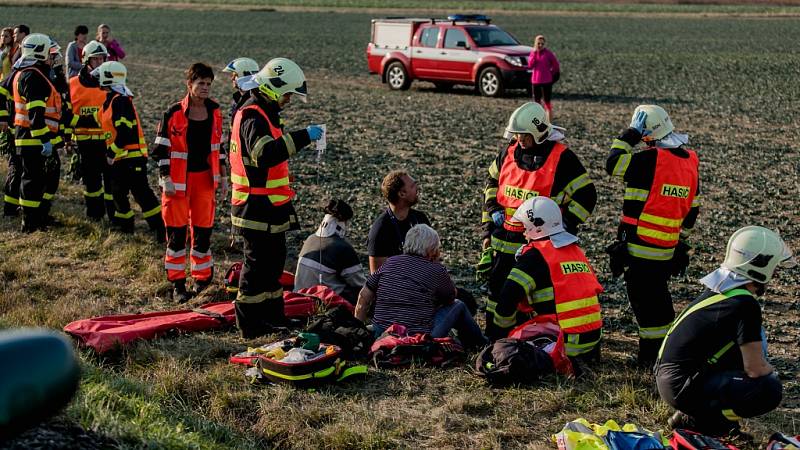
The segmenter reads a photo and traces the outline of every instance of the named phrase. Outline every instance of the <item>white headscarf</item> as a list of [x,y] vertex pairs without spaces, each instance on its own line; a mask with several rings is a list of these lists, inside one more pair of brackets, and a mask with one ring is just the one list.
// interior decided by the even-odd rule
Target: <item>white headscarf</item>
[[550,133],[546,140],[558,142],[566,138],[563,132],[566,131],[564,128],[555,126],[553,125]]
[[671,132],[666,136],[659,140],[655,141],[655,146],[662,148],[677,148],[683,145],[688,144],[689,138],[687,134],[683,134]]
[[18,70],[26,68],[32,66],[37,63],[36,59],[32,57],[24,57],[26,58],[21,58],[14,63],[13,68]]
[[326,214],[315,233],[316,236],[324,238],[333,236],[335,234],[343,238],[346,236],[347,229],[346,226],[346,222],[340,222],[333,216],[329,214]]
[[744,276],[731,271],[725,267],[721,267],[708,274],[699,281],[699,282],[715,293],[722,293],[746,284],[752,281]]

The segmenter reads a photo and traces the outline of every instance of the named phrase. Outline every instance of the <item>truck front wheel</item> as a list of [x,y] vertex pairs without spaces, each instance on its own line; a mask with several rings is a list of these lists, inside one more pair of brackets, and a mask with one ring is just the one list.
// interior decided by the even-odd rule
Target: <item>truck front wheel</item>
[[410,80],[407,72],[403,64],[398,61],[391,63],[386,70],[386,81],[392,90],[406,90],[409,88],[411,80]]
[[477,85],[478,90],[481,95],[489,97],[501,97],[504,91],[503,80],[498,69],[494,67],[487,67],[482,70],[478,76]]

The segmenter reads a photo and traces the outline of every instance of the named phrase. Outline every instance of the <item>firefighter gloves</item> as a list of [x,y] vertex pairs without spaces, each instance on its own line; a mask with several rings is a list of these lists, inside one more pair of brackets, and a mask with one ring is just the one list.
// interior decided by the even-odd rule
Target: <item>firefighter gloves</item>
[[646,125],[647,113],[643,110],[637,112],[634,116],[630,124],[630,128],[632,128],[639,132],[640,136],[644,133],[645,123]]
[[502,226],[504,221],[504,215],[503,211],[498,210],[491,213],[491,217],[494,224],[498,227]]
[[46,156],[44,157],[49,157],[51,156],[53,152],[53,148],[51,143],[50,142],[47,142],[43,143],[42,148],[41,155]]

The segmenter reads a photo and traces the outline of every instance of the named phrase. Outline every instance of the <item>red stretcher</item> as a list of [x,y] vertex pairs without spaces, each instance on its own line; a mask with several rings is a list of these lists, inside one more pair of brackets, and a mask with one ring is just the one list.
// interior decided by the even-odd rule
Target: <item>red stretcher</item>
[[[79,320],[65,326],[64,331],[77,339],[84,345],[92,348],[99,353],[103,353],[136,340],[148,340],[174,332],[184,333],[219,329],[232,326],[235,322],[234,304],[230,302],[207,303],[193,310],[178,310],[137,314],[105,316]],[[355,307],[326,286],[319,285],[296,292],[284,292],[284,310],[287,318],[299,319],[311,317],[319,310],[342,306],[352,312]]]

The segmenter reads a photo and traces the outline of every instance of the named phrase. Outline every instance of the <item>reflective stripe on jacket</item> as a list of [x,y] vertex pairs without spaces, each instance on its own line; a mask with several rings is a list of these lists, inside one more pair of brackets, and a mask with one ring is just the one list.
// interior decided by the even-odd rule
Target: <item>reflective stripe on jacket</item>
[[547,262],[553,287],[557,317],[560,326],[565,333],[584,333],[602,328],[601,310],[597,294],[604,292],[583,252],[577,244],[572,244],[559,248],[555,248],[549,238],[530,242],[523,250],[523,254],[531,248],[536,248]]
[[562,154],[568,147],[561,143],[556,143],[544,163],[539,169],[532,171],[521,169],[516,163],[514,155],[518,145],[514,143],[509,147],[499,175],[499,186],[497,192],[497,201],[505,210],[504,228],[510,231],[519,232],[525,231],[522,224],[511,218],[517,209],[525,200],[537,196],[550,197],[557,167]]
[[[159,134],[155,140],[156,146],[165,146],[168,151],[168,158],[154,150],[155,158],[161,157],[158,162],[159,167],[169,165],[169,174],[175,186],[176,195],[185,196],[188,165],[189,150],[187,143],[187,137],[189,122],[187,115],[189,107],[190,96],[187,94],[180,102],[180,109],[176,106],[173,113],[168,116],[167,123],[159,127]],[[211,103],[208,111],[212,118],[212,123],[209,162],[213,177],[215,190],[220,180],[220,145],[222,138],[222,119],[219,105],[210,99],[206,101]],[[161,135],[163,129],[167,130],[166,135]]]
[[682,158],[665,149],[657,148],[655,173],[649,192],[626,192],[626,196],[639,195],[646,196],[647,200],[639,217],[622,216],[622,222],[636,227],[637,237],[645,243],[668,249],[674,248],[678,242],[684,218],[688,215],[697,192],[698,184],[699,161],[695,151],[687,150],[689,158]]
[[257,195],[266,196],[273,205],[278,206],[288,203],[295,195],[289,184],[289,176],[288,161],[284,161],[272,167],[266,168],[265,178],[258,181],[249,179],[245,166],[255,167],[254,161],[250,161],[250,155],[243,155],[240,135],[241,121],[244,111],[253,110],[262,115],[269,125],[271,137],[278,140],[283,134],[282,129],[271,122],[265,112],[258,105],[252,104],[237,111],[234,120],[231,139],[230,156],[232,191],[232,205],[243,205],[247,203],[249,195]]

